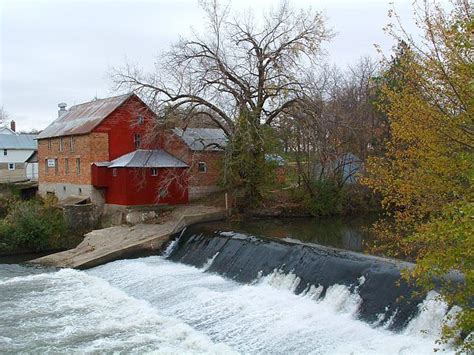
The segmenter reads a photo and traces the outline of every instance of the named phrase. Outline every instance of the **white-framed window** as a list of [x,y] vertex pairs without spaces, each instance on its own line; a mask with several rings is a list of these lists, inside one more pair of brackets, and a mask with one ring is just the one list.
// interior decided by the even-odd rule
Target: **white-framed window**
[[3,155],[6,156],[7,156],[8,152],[7,149],[4,149],[3,151]]
[[158,168],[152,168],[151,171],[151,176],[158,176]]
[[59,140],[59,150],[61,153],[64,149],[64,143],[63,138],[62,136]]
[[51,150],[52,148],[52,139],[50,138],[48,138],[48,150]]
[[116,177],[118,173],[117,168],[113,168],[112,171],[112,176],[115,177]]
[[8,163],[8,170],[12,171],[15,170],[15,163]]
[[67,176],[69,173],[69,160],[70,159],[66,158],[64,160],[65,167],[64,165],[65,173]]
[[140,116],[137,117],[137,123],[140,125],[144,124],[144,117],[140,115]]
[[74,136],[70,136],[70,151],[73,152],[75,151],[75,140]]
[[141,135],[137,133],[135,133],[134,136],[134,143],[135,149],[139,149],[141,146]]
[[45,173],[48,174],[49,168],[48,159],[45,159]]
[[207,173],[207,164],[204,162],[199,162],[198,165],[198,172],[203,173]]
[[76,158],[76,175],[80,175],[81,171],[81,169],[80,158]]
[[55,162],[55,174],[58,175],[59,171],[59,167],[58,160],[56,157]]

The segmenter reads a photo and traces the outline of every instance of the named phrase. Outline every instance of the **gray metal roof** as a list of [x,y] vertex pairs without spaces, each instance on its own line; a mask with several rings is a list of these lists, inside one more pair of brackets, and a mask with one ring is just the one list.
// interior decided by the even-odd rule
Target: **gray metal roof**
[[38,139],[63,136],[67,135],[84,134],[89,133],[117,108],[125,102],[125,101],[134,94],[126,94],[124,95],[96,100],[73,106],[61,116],[54,121],[38,135]]
[[186,168],[189,166],[182,161],[176,158],[164,150],[136,150],[136,151],[126,154],[112,161],[108,168],[120,168],[124,167],[133,168]]
[[0,149],[21,149],[36,150],[37,146],[36,135],[26,134],[0,134]]
[[178,128],[172,129],[175,134],[181,137],[191,150],[196,151],[201,151],[205,150],[210,151],[220,151],[226,146],[228,141],[224,131],[220,129],[216,128],[188,128],[185,130]]

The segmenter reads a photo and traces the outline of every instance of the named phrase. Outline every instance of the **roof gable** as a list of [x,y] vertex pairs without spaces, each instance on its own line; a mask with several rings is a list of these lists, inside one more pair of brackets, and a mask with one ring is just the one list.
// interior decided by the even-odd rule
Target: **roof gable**
[[96,100],[73,106],[64,114],[51,123],[51,124],[38,135],[38,139],[56,137],[70,135],[85,134],[89,133],[103,121],[107,117],[131,97],[137,97],[134,93],[122,95],[119,96]]
[[5,134],[16,135],[19,133],[17,133],[10,128],[6,126],[2,126],[4,127],[0,127],[0,134]]

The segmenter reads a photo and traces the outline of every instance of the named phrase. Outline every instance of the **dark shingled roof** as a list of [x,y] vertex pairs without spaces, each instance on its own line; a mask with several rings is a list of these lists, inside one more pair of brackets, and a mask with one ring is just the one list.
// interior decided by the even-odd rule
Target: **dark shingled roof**
[[91,101],[73,106],[65,113],[54,121],[38,135],[38,139],[80,134],[86,134],[90,132],[96,127],[109,115],[129,98],[133,95],[133,93]]

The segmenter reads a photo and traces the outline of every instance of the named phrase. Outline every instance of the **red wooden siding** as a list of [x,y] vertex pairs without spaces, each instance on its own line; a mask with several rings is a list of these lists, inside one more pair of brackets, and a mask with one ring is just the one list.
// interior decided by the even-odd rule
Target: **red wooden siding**
[[[131,206],[136,205],[169,204],[183,204],[188,202],[188,185],[186,169],[180,168],[176,169],[172,168],[158,168],[158,176],[152,176],[152,169],[121,168],[111,169],[104,167],[98,167],[93,165],[92,172],[94,186],[99,187],[106,187],[105,194],[106,203]],[[160,196],[160,190],[166,193]]]

